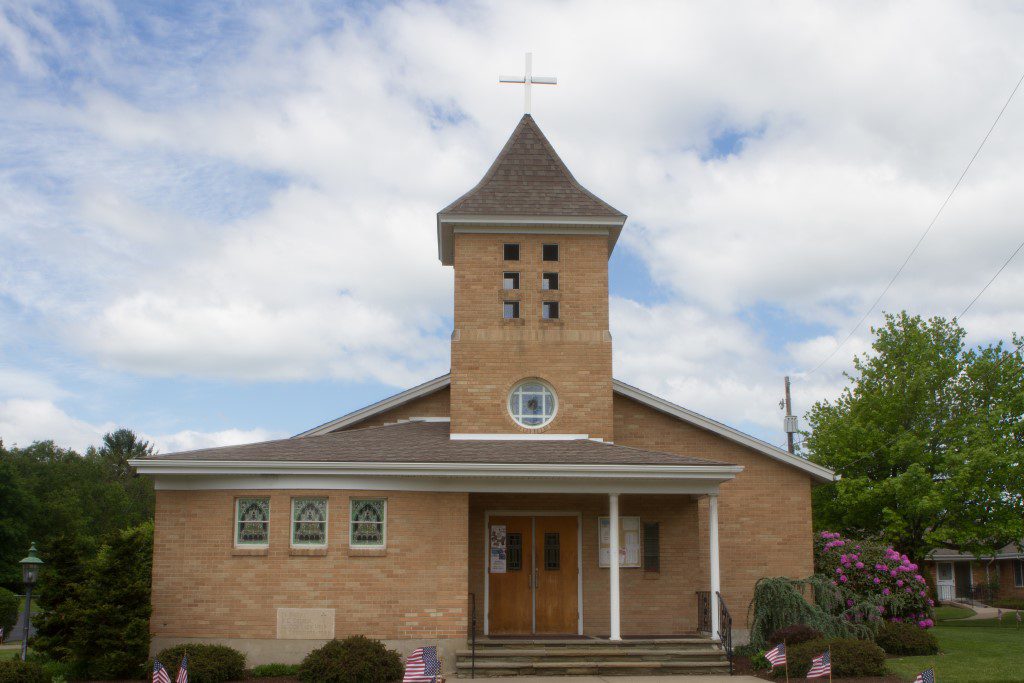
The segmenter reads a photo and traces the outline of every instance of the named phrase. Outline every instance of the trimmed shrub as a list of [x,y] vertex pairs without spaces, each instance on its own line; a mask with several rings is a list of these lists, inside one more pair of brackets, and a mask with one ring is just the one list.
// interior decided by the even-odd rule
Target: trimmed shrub
[[258,665],[252,668],[249,673],[249,678],[269,678],[276,677],[297,676],[299,671],[299,665],[295,664],[288,664],[273,663],[269,664]]
[[0,628],[6,634],[10,634],[16,623],[20,608],[20,597],[11,591],[4,588],[0,587]]
[[910,624],[902,623],[886,623],[876,632],[875,641],[888,655],[912,656],[937,654],[939,650],[937,640],[931,632]]
[[221,645],[189,643],[175,646],[161,651],[156,657],[168,671],[171,681],[175,680],[182,659],[187,653],[188,659],[188,671],[190,683],[220,683],[245,678],[245,656],[235,649]]
[[1004,609],[1019,610],[1024,610],[1024,598],[1004,598],[993,601],[991,606]]
[[44,671],[42,666],[35,662],[23,662],[18,659],[10,659],[6,660],[0,660],[0,683],[50,683],[50,678]]
[[804,624],[796,624],[778,629],[769,635],[769,645],[773,646],[779,643],[784,643],[788,646],[795,645],[812,640],[822,639],[825,635],[820,631]]
[[342,641],[332,640],[320,648],[309,653],[300,666],[298,676],[301,681],[312,683],[391,683],[402,680],[404,672],[403,662],[399,654],[392,650],[388,650],[381,641],[367,638],[363,636],[353,636]]
[[[834,678],[886,676],[885,652],[871,641],[844,638],[828,640],[822,639],[808,641],[787,649],[789,676],[793,678],[803,678],[809,670],[813,659],[827,649],[831,649],[832,674]],[[775,670],[776,676],[784,676],[784,671],[781,667]]]

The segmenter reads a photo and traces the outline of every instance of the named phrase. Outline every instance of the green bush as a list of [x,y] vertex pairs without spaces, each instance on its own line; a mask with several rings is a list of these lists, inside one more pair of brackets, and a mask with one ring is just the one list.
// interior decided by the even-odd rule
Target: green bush
[[402,680],[404,672],[403,662],[398,653],[387,649],[382,642],[361,636],[353,636],[342,641],[332,640],[320,648],[309,653],[299,667],[299,680],[310,683],[390,683]]
[[18,659],[9,659],[7,660],[0,660],[0,683],[50,683],[50,677],[44,672],[43,668],[40,664],[33,662],[23,662]]
[[878,631],[875,636],[875,642],[889,655],[909,656],[930,655],[937,654],[939,650],[936,638],[930,631],[911,624],[901,623],[885,623]]
[[10,635],[14,626],[15,626],[20,608],[20,597],[14,593],[4,588],[0,587],[0,628],[6,634]]
[[824,634],[820,631],[804,624],[796,624],[778,629],[769,635],[769,646],[773,646],[779,643],[784,643],[788,646],[823,638]]
[[218,683],[245,678],[245,656],[235,649],[221,645],[188,643],[161,650],[156,657],[167,670],[171,681],[175,680],[182,659],[187,653],[188,659],[188,671],[190,683]]
[[1004,609],[1020,610],[1024,610],[1024,598],[1004,598],[993,601],[991,606]]
[[[787,648],[788,669],[790,678],[803,678],[810,669],[812,659],[827,649],[831,649],[832,674],[834,678],[886,676],[885,653],[881,648],[869,641],[845,638],[828,640],[824,639],[812,640]],[[775,670],[775,676],[784,676],[784,669],[780,667]]]
[[252,668],[249,673],[249,678],[269,678],[276,677],[297,676],[299,672],[299,665],[295,664],[288,664],[273,663],[269,664],[258,665]]

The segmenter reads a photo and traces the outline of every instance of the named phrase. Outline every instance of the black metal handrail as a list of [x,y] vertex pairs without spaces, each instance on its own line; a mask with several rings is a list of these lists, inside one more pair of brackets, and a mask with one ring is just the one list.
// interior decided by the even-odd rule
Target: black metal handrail
[[712,635],[710,591],[696,591],[697,603],[697,632]]
[[475,678],[475,660],[476,638],[477,622],[475,593],[470,593],[470,631],[471,665],[471,674],[470,678]]
[[719,610],[719,637],[724,647],[729,664],[730,672],[731,676],[733,672],[733,655],[732,632],[732,617],[720,592],[716,592],[717,599]]

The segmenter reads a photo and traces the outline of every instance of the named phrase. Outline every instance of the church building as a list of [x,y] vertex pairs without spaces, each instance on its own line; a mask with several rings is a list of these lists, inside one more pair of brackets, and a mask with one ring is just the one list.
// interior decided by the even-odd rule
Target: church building
[[295,662],[327,640],[359,634],[383,640],[403,653],[436,643],[447,670],[468,676],[561,671],[571,673],[720,671],[729,631],[741,642],[754,583],[766,576],[804,577],[812,574],[811,488],[833,478],[831,471],[613,377],[607,265],[627,217],[580,185],[532,118],[526,114],[479,183],[436,215],[438,258],[454,270],[454,314],[450,372],[288,439],[154,456],[131,462],[156,485],[151,631],[154,652],[180,642],[224,643],[247,653],[250,663]]

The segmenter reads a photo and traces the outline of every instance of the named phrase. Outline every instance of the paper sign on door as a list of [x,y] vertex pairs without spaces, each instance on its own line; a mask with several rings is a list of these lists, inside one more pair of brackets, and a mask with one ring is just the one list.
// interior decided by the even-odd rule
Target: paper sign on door
[[507,534],[505,525],[492,525],[490,531],[490,573],[506,573],[507,561]]

